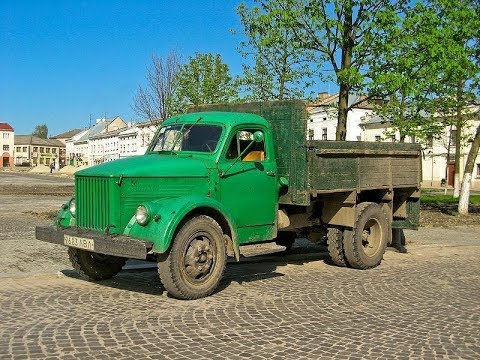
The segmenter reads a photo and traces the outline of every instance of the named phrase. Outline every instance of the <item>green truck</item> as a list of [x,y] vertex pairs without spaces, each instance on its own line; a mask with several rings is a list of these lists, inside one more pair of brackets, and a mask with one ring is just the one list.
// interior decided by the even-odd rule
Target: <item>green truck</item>
[[240,245],[274,241],[289,248],[297,236],[302,236],[314,241],[326,239],[330,255],[334,264],[360,269],[374,268],[381,263],[387,245],[405,228],[414,229],[418,226],[421,171],[421,148],[415,144],[397,143],[345,142],[306,140],[306,126],[309,116],[305,104],[299,100],[257,103],[212,105],[195,108],[190,113],[177,116],[164,121],[144,155],[110,162],[79,171],[75,175],[75,195],[61,209],[52,226],[36,227],[36,239],[65,245],[74,268],[83,275],[94,280],[110,279],[121,270],[127,259],[157,260],[160,280],[170,295],[182,299],[193,299],[208,296],[217,288],[225,269],[228,255],[240,259]]

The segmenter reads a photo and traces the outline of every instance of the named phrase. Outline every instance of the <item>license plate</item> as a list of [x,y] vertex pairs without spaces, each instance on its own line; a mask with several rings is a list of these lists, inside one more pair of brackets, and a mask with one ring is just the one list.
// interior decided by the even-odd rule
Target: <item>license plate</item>
[[94,240],[90,239],[73,236],[68,235],[64,235],[64,244],[68,246],[87,250],[94,251]]

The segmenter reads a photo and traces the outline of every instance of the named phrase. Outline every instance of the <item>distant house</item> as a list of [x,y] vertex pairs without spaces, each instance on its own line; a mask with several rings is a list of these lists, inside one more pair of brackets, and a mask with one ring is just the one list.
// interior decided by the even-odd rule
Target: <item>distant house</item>
[[12,126],[7,123],[0,123],[0,167],[14,167],[14,159],[13,155],[14,149],[14,130]]
[[94,165],[95,163],[99,163],[97,155],[98,150],[96,146],[98,144],[90,144],[90,139],[98,135],[121,129],[127,127],[127,123],[124,122],[121,117],[117,116],[113,118],[104,118],[96,120],[96,124],[84,132],[82,136],[73,142],[74,147],[75,161],[75,165]]
[[58,169],[58,165],[63,166],[65,162],[65,157],[61,158],[61,154],[65,154],[65,144],[58,140],[52,139],[44,139],[30,135],[15,135],[14,140],[14,145],[15,149],[14,154],[16,165],[26,165],[30,166],[45,165],[49,166],[53,162]]
[[82,132],[84,130],[78,129],[73,129],[71,130],[70,130],[52,137],[50,138],[53,139],[58,140],[66,144],[66,141],[70,139],[76,135]]
[[[335,140],[336,136],[336,131],[338,119],[338,107],[339,95],[338,93],[331,95],[324,92],[319,94],[316,102],[308,106],[310,117],[307,126],[307,138],[313,140]],[[354,105],[352,109],[348,112],[347,119],[347,141],[361,141],[361,131],[360,124],[363,118],[373,113],[373,105],[369,102],[364,101],[365,97],[353,94],[349,96],[348,102],[348,106]]]

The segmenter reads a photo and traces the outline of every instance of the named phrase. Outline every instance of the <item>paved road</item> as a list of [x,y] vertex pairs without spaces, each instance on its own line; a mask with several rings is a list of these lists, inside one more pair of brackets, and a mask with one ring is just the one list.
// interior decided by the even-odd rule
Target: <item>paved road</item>
[[9,171],[0,171],[0,186],[5,185],[24,185],[28,186],[37,185],[53,185],[57,184],[66,185],[73,185],[74,182],[73,177],[64,176],[60,175],[44,174],[39,174],[27,172]]
[[424,358],[479,359],[480,354],[480,239],[477,228],[461,229],[465,235],[459,244],[452,238],[453,230],[445,230],[445,237],[434,243],[420,239],[410,246],[410,253],[405,255],[388,251],[380,267],[367,272],[330,266],[325,253],[297,254],[285,257],[249,258],[247,262],[229,265],[226,276],[219,291],[209,298],[192,301],[180,301],[167,297],[155,271],[123,271],[114,279],[100,283],[86,282],[67,270],[60,275],[18,276],[0,278],[0,358],[52,358],[74,359],[105,358],[128,359],[134,358],[201,359],[345,359]]

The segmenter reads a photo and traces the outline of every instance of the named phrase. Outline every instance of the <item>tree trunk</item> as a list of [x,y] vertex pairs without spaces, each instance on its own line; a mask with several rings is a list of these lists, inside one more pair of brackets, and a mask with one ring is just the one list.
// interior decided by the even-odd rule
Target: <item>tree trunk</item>
[[340,87],[339,99],[338,112],[338,116],[336,134],[336,141],[346,141],[346,131],[347,131],[346,127],[347,123],[348,105],[349,87],[345,84],[341,84]]
[[468,210],[470,191],[470,184],[475,163],[478,153],[480,146],[480,124],[477,128],[474,140],[472,144],[467,158],[463,179],[463,184],[458,205],[458,210],[459,214],[464,215],[468,214]]
[[[354,44],[353,33],[353,8],[352,1],[346,1],[344,5],[344,11],[345,11],[343,28],[342,33],[342,47],[341,70],[346,70],[351,68],[352,64],[353,48]],[[351,86],[350,79],[345,79],[343,76],[339,83],[340,89],[339,93],[338,114],[338,120],[336,132],[336,140],[344,141],[346,140],[347,128],[348,103],[348,99]],[[338,72],[337,74],[337,80],[338,78]]]

